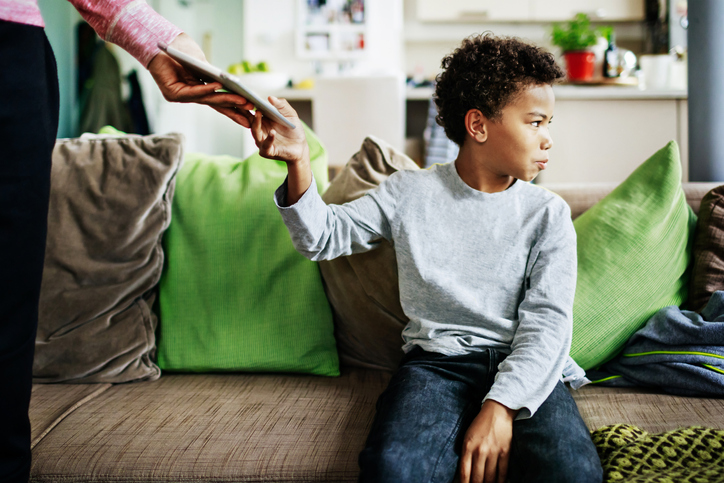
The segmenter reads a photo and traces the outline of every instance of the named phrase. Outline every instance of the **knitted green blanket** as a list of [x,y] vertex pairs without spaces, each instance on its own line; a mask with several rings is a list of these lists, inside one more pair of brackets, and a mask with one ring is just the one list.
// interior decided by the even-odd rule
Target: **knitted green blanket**
[[717,430],[701,427],[691,427],[658,434],[650,434],[638,427],[622,424],[603,427],[591,433],[600,456],[604,471],[604,482],[667,483],[699,483],[724,482],[724,430]]

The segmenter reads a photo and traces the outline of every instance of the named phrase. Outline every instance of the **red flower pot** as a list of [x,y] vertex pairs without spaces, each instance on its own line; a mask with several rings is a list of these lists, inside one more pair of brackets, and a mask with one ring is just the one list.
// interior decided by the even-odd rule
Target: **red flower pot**
[[588,51],[570,51],[563,54],[566,62],[567,77],[571,81],[587,81],[593,79],[594,69],[595,53]]

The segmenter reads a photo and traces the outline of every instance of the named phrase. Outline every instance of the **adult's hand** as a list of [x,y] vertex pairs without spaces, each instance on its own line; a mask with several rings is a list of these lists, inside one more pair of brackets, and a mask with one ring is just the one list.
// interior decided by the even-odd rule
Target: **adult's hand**
[[[148,65],[148,69],[161,91],[165,99],[172,102],[190,102],[208,105],[244,127],[250,127],[250,117],[244,114],[255,107],[247,100],[239,94],[215,92],[224,87],[218,82],[206,83],[199,79],[197,75],[187,69],[163,52],[159,52]],[[206,62],[204,53],[191,37],[182,32],[168,45]]]
[[460,462],[460,483],[504,483],[506,478],[512,437],[512,424],[517,411],[512,410],[494,400],[488,399],[483,405],[480,412],[473,421],[465,434]]

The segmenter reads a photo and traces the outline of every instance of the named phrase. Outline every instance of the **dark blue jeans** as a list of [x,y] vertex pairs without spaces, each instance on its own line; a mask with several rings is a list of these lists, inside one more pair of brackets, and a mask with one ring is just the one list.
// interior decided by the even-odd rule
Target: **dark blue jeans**
[[[365,448],[359,456],[360,482],[452,482],[457,475],[462,443],[467,429],[479,412],[482,400],[493,384],[498,365],[506,355],[491,349],[462,356],[447,356],[415,348],[404,357],[398,370],[377,402],[377,411]],[[564,385],[560,381],[532,418],[514,421],[508,473],[509,481],[525,483],[541,482],[570,483],[602,482],[602,468],[597,452],[573,399]]]

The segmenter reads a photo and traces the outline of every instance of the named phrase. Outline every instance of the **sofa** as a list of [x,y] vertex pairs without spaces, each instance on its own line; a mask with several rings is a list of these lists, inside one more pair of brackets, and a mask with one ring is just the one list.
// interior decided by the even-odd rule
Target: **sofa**
[[[376,400],[390,379],[390,371],[353,364],[341,354],[340,376],[332,377],[284,372],[165,372],[160,378],[121,383],[104,382],[33,385],[30,412],[32,431],[32,455],[31,482],[356,482],[358,473],[357,458],[372,423]],[[724,429],[724,399],[683,397],[643,388],[609,388],[590,385],[571,391],[590,430],[613,424],[629,424],[654,433],[695,425]],[[567,201],[575,219],[614,189],[614,184],[546,185]],[[702,198],[717,183],[682,183],[687,202],[696,214]]]

